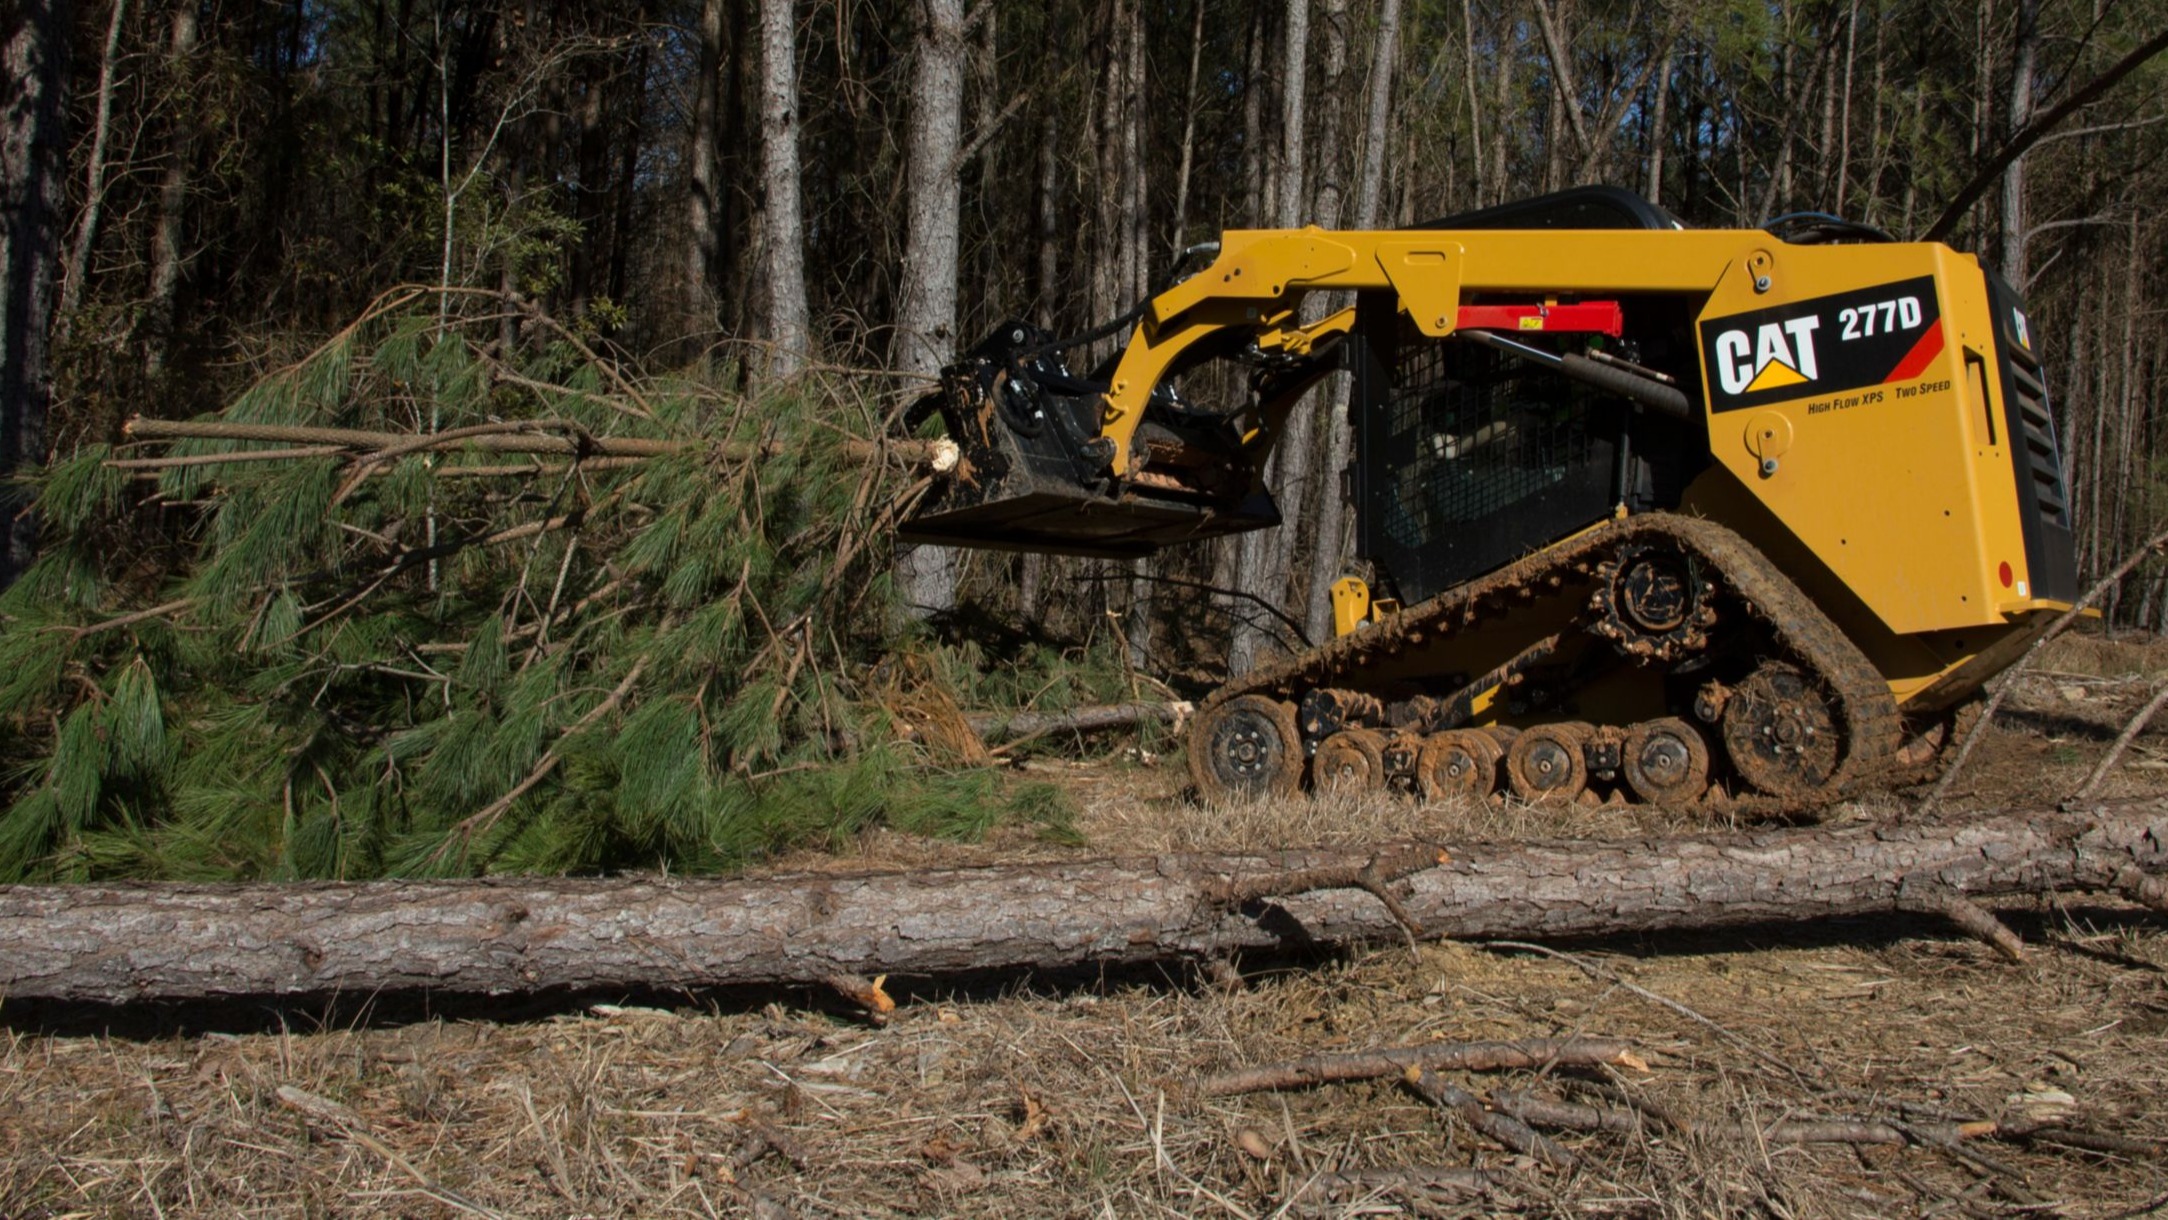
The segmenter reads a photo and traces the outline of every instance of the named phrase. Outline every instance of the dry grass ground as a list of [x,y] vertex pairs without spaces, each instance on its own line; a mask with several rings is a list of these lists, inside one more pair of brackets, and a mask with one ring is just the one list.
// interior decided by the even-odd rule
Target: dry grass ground
[[[761,1008],[598,1009],[506,1022],[475,1020],[144,1039],[0,1033],[0,1217],[301,1215],[514,1216],[1533,1214],[1656,1216],[2136,1216],[2168,1208],[2168,920],[2105,902],[2006,909],[2034,951],[2018,966],[1929,922],[1892,920],[1566,946],[1617,976],[1606,980],[1551,958],[1439,944],[1256,972],[1235,990],[1184,978],[1052,984],[1010,979],[1000,992],[917,997],[884,1029],[785,998]],[[1628,1038],[1649,1066],[1616,1075],[1630,1095],[1692,1119],[1762,1124],[1807,1115],[2048,1120],[2138,1141],[2117,1154],[1998,1142],[1946,1147],[1778,1146],[1750,1136],[1560,1137],[1580,1164],[1561,1174],[1502,1151],[1388,1081],[1198,1101],[1192,1087],[1211,1072],[1332,1050],[1435,1041],[1577,1034]],[[1678,825],[1667,816],[1584,810],[1568,828],[1515,810],[1420,809],[1391,800],[1206,811],[1175,800],[1178,767],[1103,765],[1070,772],[1090,851],[1228,847],[1428,835],[1449,841],[1531,831],[1623,834]],[[1959,787],[1960,807],[2050,802],[2077,784],[2160,666],[2154,649],[2077,640],[2016,696]],[[1412,1165],[1479,1166],[1499,1171],[1489,1198],[1304,1190],[1323,1172]],[[841,867],[1077,851],[1002,839],[969,849],[872,836]],[[2150,735],[2114,782],[2123,793],[2159,788],[2168,750]],[[1559,1092],[1575,1072],[1459,1076],[1465,1088]],[[1834,816],[1889,816],[1895,799]]]

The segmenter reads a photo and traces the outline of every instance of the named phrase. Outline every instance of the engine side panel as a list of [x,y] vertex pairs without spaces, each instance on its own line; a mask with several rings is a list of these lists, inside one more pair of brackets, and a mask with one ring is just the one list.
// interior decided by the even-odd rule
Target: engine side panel
[[1832,572],[1889,631],[1903,634],[1998,626],[2037,608],[2064,584],[2056,557],[2026,546],[2024,523],[2037,504],[2020,505],[2015,458],[2026,437],[2011,437],[2001,382],[2002,358],[1986,281],[1975,260],[1936,245],[1787,246],[1771,241],[1766,259],[1733,265],[1711,294],[1698,326],[1712,452],[1719,464]]

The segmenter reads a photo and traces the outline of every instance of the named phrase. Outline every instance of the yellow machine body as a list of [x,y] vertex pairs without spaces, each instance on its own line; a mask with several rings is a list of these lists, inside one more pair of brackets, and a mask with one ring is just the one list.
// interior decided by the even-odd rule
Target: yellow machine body
[[[1357,432],[1405,406],[1378,345],[1403,353],[1458,339],[1560,368],[1632,414],[1667,413],[1665,460],[1691,474],[1653,510],[1719,524],[1765,558],[1864,656],[1907,716],[1947,708],[1970,696],[2076,597],[2058,455],[2023,304],[1970,256],[1936,243],[1790,241],[1765,230],[1693,231],[1651,224],[1629,228],[1443,227],[1390,231],[1261,230],[1224,233],[1212,262],[1142,304],[1126,343],[1076,403],[1071,465],[1045,463],[1037,497],[1006,519],[990,487],[1023,459],[994,452],[998,420],[1022,417],[1013,386],[1045,373],[1043,344],[983,347],[970,377],[953,368],[942,408],[981,498],[933,508],[906,538],[1114,555],[1279,523],[1266,492],[1266,460],[1285,435],[1290,412],[1322,378],[1345,367],[1357,374]],[[1633,475],[1630,425],[1620,424],[1618,503],[1573,520],[1494,513],[1481,528],[1507,534],[1496,562],[1412,589],[1346,578],[1331,591],[1338,642],[1289,672],[1360,674],[1383,694],[1449,671],[1460,679],[1499,666],[1495,682],[1463,690],[1454,723],[1509,715],[1507,655],[1525,658],[1587,605],[1570,599],[1471,634],[1421,629],[1383,654],[1358,653],[1366,631],[1505,564],[1558,550],[1650,508]],[[1248,403],[1216,415],[1199,412],[1174,387],[1207,362],[1233,358],[1254,366]],[[1502,426],[1398,441],[1410,452],[1359,455],[1374,470],[1519,440]],[[1661,716],[1667,696],[1625,670],[1592,680],[1578,702]],[[1592,303],[1619,311],[1629,342],[1647,316],[1671,318],[1642,364],[1586,333]],[[1355,305],[1304,322],[1310,293],[1354,294]],[[1362,492],[1358,512],[1396,513],[1392,499]],[[1068,470],[1089,495],[1059,503]],[[1274,697],[1299,701],[1301,682],[1289,677]]]
[[[1462,298],[1477,293],[1575,294],[1676,292],[1704,297],[1700,325],[1746,333],[1741,359],[1780,393],[1759,392],[1751,408],[1726,410],[1704,403],[1716,468],[1704,473],[1686,508],[1722,520],[1808,573],[1823,606],[1887,671],[1902,701],[1923,693],[2038,613],[2068,609],[2066,600],[2036,596],[2020,523],[2013,445],[1992,373],[1998,339],[1977,261],[1940,244],[1788,246],[1763,232],[1324,232],[1229,232],[1213,265],[1154,300],[1112,375],[1103,421],[1119,474],[1150,391],[1191,346],[1229,327],[1251,329],[1264,349],[1303,353],[1350,328],[1353,309],[1305,326],[1297,323],[1299,298],[1310,291],[1388,289],[1423,335],[1449,337]],[[1942,328],[1938,349],[1900,379],[1826,390],[1818,355],[1873,338],[1869,325],[1918,334],[1931,324]],[[1809,328],[1765,319],[1799,302],[1864,295]],[[1247,437],[1255,452],[1269,450],[1298,394],[1267,405]],[[1703,368],[1704,385],[1721,386],[1729,370]],[[1938,309],[1906,310],[1924,292],[1935,294]]]

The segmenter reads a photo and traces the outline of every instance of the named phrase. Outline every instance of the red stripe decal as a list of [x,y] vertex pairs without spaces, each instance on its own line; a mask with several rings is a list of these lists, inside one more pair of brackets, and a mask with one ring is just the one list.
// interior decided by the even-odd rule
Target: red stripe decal
[[1920,376],[1944,347],[1944,336],[1939,318],[1923,334],[1887,377],[1883,379],[1885,383],[1912,379]]

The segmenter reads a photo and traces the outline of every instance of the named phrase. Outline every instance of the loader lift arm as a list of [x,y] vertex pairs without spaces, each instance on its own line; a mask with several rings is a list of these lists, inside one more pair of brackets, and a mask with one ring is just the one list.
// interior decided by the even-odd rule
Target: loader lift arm
[[[1426,338],[1510,329],[1518,339],[1572,332],[1619,335],[1618,295],[1678,294],[1704,298],[1726,274],[1755,275],[1778,239],[1759,232],[1487,230],[1326,231],[1314,228],[1227,232],[1211,264],[1143,302],[1125,344],[1096,377],[1078,378],[1061,366],[1059,344],[1035,328],[1010,322],[944,373],[943,388],[915,410],[918,419],[938,411],[965,453],[961,475],[903,530],[904,541],[1126,557],[1148,554],[1166,545],[1279,524],[1279,515],[1263,485],[1263,471],[1290,412],[1308,390],[1339,367],[1340,347],[1357,319],[1352,306],[1305,324],[1300,306],[1312,292],[1348,292],[1387,299]],[[1631,368],[1514,343],[1515,353],[1670,415],[1686,416],[1693,408],[1680,390]],[[1182,398],[1177,381],[1214,358],[1251,364],[1250,401],[1233,409],[1201,409]]]
[[[1462,306],[1466,297],[1509,294],[1549,303],[1562,296],[1665,293],[1707,295],[1735,263],[1746,275],[1767,264],[1775,237],[1762,232],[1496,231],[1469,233],[1410,231],[1331,232],[1310,228],[1298,231],[1239,231],[1227,233],[1215,263],[1150,300],[1106,387],[1102,434],[1115,443],[1111,472],[1118,476],[1127,471],[1129,442],[1143,421],[1153,390],[1192,347],[1230,331],[1249,332],[1262,349],[1306,354],[1327,337],[1344,334],[1354,321],[1350,309],[1305,327],[1296,321],[1302,298],[1313,291],[1389,291],[1420,334],[1433,338],[1451,337],[1463,324],[1463,308],[1486,310],[1479,325],[1499,319],[1484,306]],[[1537,332],[1584,329],[1579,324],[1525,327]]]

